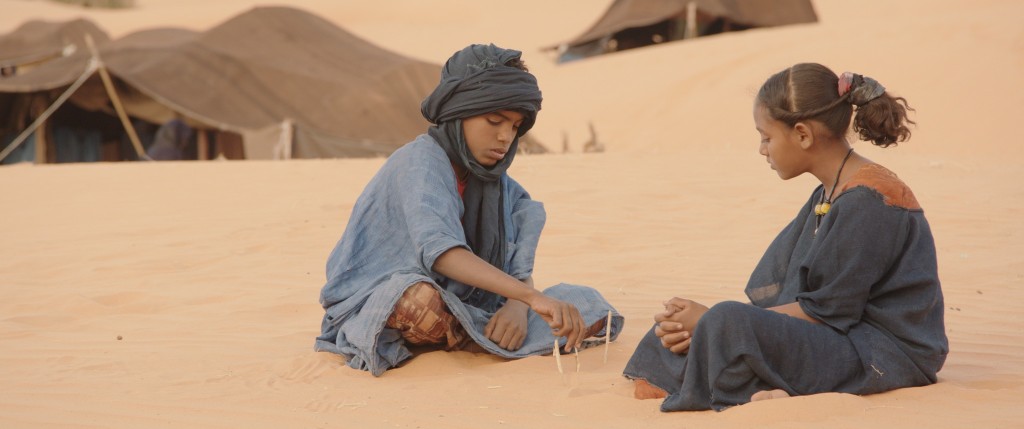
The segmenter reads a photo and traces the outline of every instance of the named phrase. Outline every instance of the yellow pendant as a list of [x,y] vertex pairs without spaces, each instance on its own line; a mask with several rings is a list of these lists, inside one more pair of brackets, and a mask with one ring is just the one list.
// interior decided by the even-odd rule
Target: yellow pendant
[[820,211],[820,215],[824,215],[828,213],[830,209],[830,203],[826,202],[819,204],[819,208],[818,211]]

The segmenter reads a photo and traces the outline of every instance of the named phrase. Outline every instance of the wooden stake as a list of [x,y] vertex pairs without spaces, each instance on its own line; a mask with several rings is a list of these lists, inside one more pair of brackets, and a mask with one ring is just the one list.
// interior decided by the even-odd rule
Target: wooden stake
[[559,374],[564,374],[560,357],[559,344],[558,340],[559,339],[555,338],[554,343],[553,354],[555,358]]

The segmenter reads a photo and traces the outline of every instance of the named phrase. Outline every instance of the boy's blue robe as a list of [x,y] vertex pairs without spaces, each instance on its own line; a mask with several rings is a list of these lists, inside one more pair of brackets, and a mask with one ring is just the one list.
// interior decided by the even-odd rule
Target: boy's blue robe
[[[405,289],[420,281],[436,285],[448,307],[474,341],[493,354],[507,358],[515,358],[550,353],[555,342],[550,327],[533,311],[529,311],[527,336],[521,348],[515,351],[504,350],[482,334],[490,318],[504,302],[503,297],[447,279],[431,270],[436,258],[453,247],[468,248],[461,220],[463,207],[450,159],[431,137],[423,135],[392,154],[358,198],[344,234],[330,255],[327,264],[327,281],[321,292],[320,302],[326,313],[322,322],[322,332],[315,342],[315,350],[332,352],[346,356],[348,366],[369,371],[376,376],[412,357],[398,331],[385,327],[385,323]],[[543,204],[533,200],[517,182],[505,175],[503,181],[507,250],[504,271],[519,280],[532,276],[535,251],[546,219]],[[613,313],[612,338],[616,337],[623,326],[623,319],[597,291],[588,287],[560,284],[544,290],[544,294],[576,305],[588,327]]]

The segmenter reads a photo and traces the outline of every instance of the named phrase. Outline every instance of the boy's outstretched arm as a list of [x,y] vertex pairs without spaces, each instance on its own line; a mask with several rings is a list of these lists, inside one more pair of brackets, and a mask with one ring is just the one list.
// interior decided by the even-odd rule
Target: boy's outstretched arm
[[568,338],[564,350],[568,352],[581,344],[585,333],[585,324],[577,308],[571,304],[551,298],[528,286],[521,281],[512,277],[483,260],[465,248],[455,247],[445,252],[434,261],[433,271],[462,283],[499,294],[509,299],[520,301],[526,304],[546,321],[552,329],[555,336]]

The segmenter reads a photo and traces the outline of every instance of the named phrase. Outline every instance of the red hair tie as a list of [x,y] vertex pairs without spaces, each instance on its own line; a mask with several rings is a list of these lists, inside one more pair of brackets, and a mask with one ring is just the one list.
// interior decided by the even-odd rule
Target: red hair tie
[[862,106],[884,94],[886,88],[872,78],[849,72],[844,72],[840,77],[838,83],[838,91],[840,98],[849,93],[848,102],[859,107]]
[[840,97],[841,97],[848,93],[853,85],[854,81],[856,75],[851,72],[844,72],[840,77],[838,83],[838,93]]

